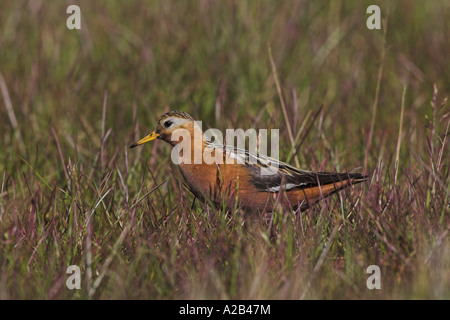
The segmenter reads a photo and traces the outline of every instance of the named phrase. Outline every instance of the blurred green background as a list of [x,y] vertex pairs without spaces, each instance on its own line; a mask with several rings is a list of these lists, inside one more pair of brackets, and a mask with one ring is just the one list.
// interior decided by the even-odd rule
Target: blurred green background
[[[280,127],[284,123],[270,65],[267,44],[271,45],[293,127],[297,127],[308,110],[316,108],[323,103],[327,111],[323,130],[335,137],[337,146],[343,150],[354,144],[360,149],[366,142],[380,61],[383,31],[366,29],[366,8],[374,1],[128,1],[124,3],[113,1],[3,1],[0,16],[0,69],[5,80],[23,141],[14,140],[3,102],[0,115],[4,124],[0,130],[3,146],[1,169],[12,169],[11,155],[22,144],[30,152],[47,138],[50,127],[54,127],[65,149],[67,136],[79,144],[89,146],[93,142],[88,128],[99,129],[102,118],[102,103],[104,91],[108,92],[106,126],[113,128],[113,140],[118,145],[128,145],[133,131],[133,103],[137,105],[137,115],[142,129],[152,129],[159,115],[167,108],[188,110],[197,118],[220,129],[234,125]],[[386,51],[376,127],[396,134],[403,84],[407,85],[407,124],[414,122],[413,130],[419,130],[434,83],[445,93],[449,88],[450,69],[447,64],[449,48],[449,1],[390,1],[380,3],[382,19],[388,19]],[[82,12],[82,27],[79,31],[66,29],[66,9],[69,4],[79,4]],[[254,123],[258,116],[264,117],[262,122]]]

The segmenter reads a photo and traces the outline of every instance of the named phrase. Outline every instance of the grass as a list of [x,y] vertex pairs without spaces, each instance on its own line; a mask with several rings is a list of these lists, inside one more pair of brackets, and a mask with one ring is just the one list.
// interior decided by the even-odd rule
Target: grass
[[[0,14],[0,181],[0,298],[5,299],[439,299],[450,299],[449,108],[446,98],[450,89],[448,1],[403,1],[379,2],[386,30],[367,30],[365,9],[374,1],[280,1],[129,1],[120,4],[112,1],[78,1],[83,15],[81,31],[66,29],[66,2],[18,1],[3,2]],[[273,215],[247,216],[240,210],[216,210],[197,202],[191,210],[192,196],[184,187],[177,168],[169,162],[170,149],[160,141],[131,151],[128,146],[153,128],[159,115],[168,109],[180,109],[216,128],[280,128],[280,158],[310,170],[344,170],[363,166],[371,181],[340,193],[309,210],[296,214],[278,209]],[[381,267],[381,290],[367,290],[367,266],[375,264]],[[68,265],[79,265],[82,277],[81,291],[66,288]]]

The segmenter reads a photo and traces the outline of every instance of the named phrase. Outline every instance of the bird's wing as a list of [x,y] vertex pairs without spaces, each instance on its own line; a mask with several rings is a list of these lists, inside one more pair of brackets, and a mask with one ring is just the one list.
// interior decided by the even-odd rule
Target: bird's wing
[[260,191],[273,192],[279,192],[281,189],[287,191],[292,190],[309,188],[347,181],[354,183],[362,182],[368,178],[359,173],[343,172],[345,173],[326,172],[315,172],[298,169],[274,158],[252,152],[231,146],[211,143],[206,147],[220,148],[227,156],[227,160],[234,160],[236,164],[244,166],[248,169],[252,184]]

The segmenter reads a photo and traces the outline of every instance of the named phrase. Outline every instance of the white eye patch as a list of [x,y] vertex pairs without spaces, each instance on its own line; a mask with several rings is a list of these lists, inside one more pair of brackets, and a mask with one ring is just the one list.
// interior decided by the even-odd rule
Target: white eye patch
[[162,126],[167,129],[169,129],[167,128],[177,127],[191,120],[181,118],[173,117],[169,117],[162,122]]

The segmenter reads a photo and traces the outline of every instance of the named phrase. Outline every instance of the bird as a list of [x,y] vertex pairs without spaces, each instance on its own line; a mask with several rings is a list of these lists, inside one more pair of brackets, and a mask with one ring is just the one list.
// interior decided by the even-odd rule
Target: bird
[[[280,207],[287,207],[293,210],[305,210],[311,207],[321,200],[341,190],[353,185],[367,180],[368,176],[353,172],[318,172],[303,170],[273,158],[255,152],[218,142],[205,138],[201,129],[191,115],[182,111],[170,111],[161,115],[155,130],[129,147],[133,148],[157,139],[165,141],[172,146],[172,159],[178,166],[187,186],[196,198],[207,204],[212,202],[216,207],[241,208],[247,212],[272,212]],[[194,159],[196,153],[201,155],[210,154],[214,159],[224,160],[212,162],[207,159]],[[181,148],[180,144],[185,138],[185,143],[190,142],[190,146]],[[184,136],[179,133],[189,133]],[[262,174],[265,169],[267,174]]]

